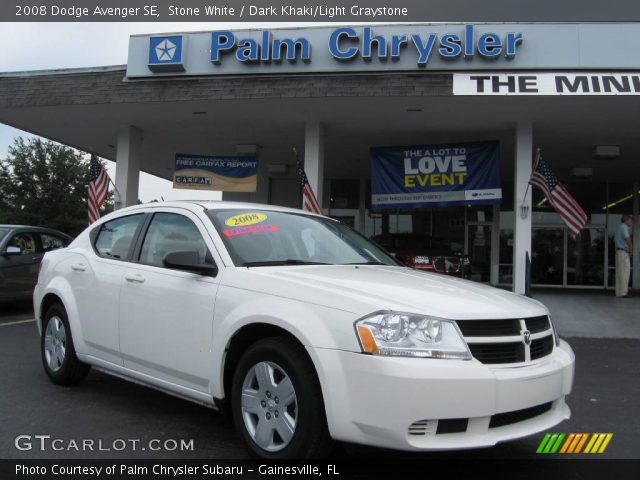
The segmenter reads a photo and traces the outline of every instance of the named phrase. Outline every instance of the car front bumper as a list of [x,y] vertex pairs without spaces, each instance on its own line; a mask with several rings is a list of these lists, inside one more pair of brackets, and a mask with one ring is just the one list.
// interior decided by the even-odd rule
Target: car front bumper
[[[565,399],[572,389],[575,356],[568,344],[562,341],[551,354],[535,363],[520,367],[502,368],[489,367],[475,360],[465,361],[374,356],[330,349],[307,348],[318,370],[323,392],[330,433],[335,440],[402,450],[422,450],[463,449],[492,446],[500,442],[527,436],[548,429],[571,416]],[[465,430],[457,433],[438,433],[438,422],[450,419],[469,419]],[[492,416],[503,413],[510,419],[522,419],[506,425],[489,428]],[[545,412],[529,418],[522,411],[551,403]]]

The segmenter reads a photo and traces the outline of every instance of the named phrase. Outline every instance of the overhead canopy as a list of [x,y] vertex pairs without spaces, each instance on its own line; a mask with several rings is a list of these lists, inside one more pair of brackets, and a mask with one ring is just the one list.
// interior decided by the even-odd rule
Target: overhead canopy
[[[322,122],[326,129],[325,150],[327,178],[367,178],[369,170],[369,147],[376,146],[480,140],[500,140],[505,178],[509,178],[515,121],[533,122],[534,145],[543,147],[546,157],[560,173],[576,166],[593,167],[598,178],[623,182],[638,177],[640,150],[636,129],[640,96],[456,96],[452,95],[452,73],[395,73],[228,77],[126,81],[124,66],[63,71],[32,72],[0,75],[0,122],[116,161],[117,133],[131,124],[143,132],[141,170],[169,180],[176,152],[200,154],[235,154],[238,144],[256,144],[261,146],[261,157],[267,162],[293,163],[292,147],[303,148],[305,125],[310,119]],[[597,145],[618,145],[622,149],[619,157],[609,161],[594,159],[593,148]]]

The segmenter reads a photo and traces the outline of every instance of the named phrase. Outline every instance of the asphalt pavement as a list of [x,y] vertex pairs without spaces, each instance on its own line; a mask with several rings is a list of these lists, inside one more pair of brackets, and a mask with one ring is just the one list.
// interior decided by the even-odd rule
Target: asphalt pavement
[[[243,459],[250,457],[237,436],[229,418],[205,407],[93,370],[79,387],[62,387],[53,385],[43,372],[39,351],[39,339],[29,304],[0,306],[0,415],[0,459],[73,458]],[[640,378],[638,374],[640,339],[568,338],[577,356],[575,391],[567,400],[572,410],[572,419],[555,427],[555,432],[612,432],[613,437],[605,452],[597,458],[640,458],[640,418],[638,412],[640,393]],[[528,459],[541,458],[534,452],[544,435],[540,434],[487,449],[452,452],[414,454],[356,446],[338,446],[333,458],[492,459]],[[83,441],[93,442],[93,450],[80,447]],[[585,453],[574,458],[588,458]]]

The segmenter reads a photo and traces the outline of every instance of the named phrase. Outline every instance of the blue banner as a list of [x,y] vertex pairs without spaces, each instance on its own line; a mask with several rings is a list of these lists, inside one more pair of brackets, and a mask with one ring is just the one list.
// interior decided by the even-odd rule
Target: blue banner
[[219,156],[206,156],[177,153],[175,157],[173,187],[180,189],[213,190],[235,192],[255,192],[257,185],[257,158],[252,156],[225,157]]
[[420,208],[436,206],[486,204],[500,204],[502,198],[499,153],[499,143],[495,141],[482,142],[370,148],[373,208]]

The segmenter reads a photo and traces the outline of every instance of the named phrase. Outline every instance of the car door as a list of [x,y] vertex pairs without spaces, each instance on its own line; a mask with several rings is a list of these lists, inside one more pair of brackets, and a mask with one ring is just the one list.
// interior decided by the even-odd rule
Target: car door
[[90,235],[93,251],[80,253],[72,251],[73,259],[68,263],[69,273],[66,277],[75,296],[82,333],[82,338],[87,350],[81,352],[111,363],[122,365],[122,359],[120,354],[118,329],[119,319],[119,300],[122,281],[136,238],[146,218],[143,212],[120,217],[104,223],[93,230]]
[[220,267],[221,261],[209,235],[200,219],[188,210],[176,208],[156,211],[136,249],[136,263],[129,263],[123,281],[120,302],[120,345],[125,367],[170,383],[203,392],[208,392],[211,375],[211,349],[214,308],[220,275],[211,276],[165,268],[163,260],[167,253],[175,251],[197,251],[201,263],[210,258]]
[[20,300],[30,297],[37,282],[39,265],[43,256],[40,240],[38,234],[32,231],[20,231],[13,234],[6,243],[2,253],[2,289],[2,300]]

